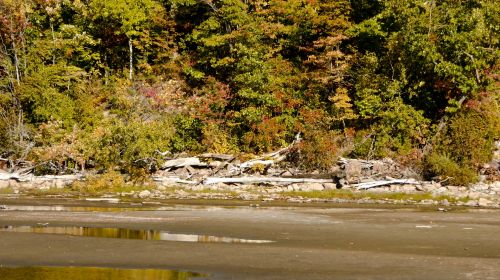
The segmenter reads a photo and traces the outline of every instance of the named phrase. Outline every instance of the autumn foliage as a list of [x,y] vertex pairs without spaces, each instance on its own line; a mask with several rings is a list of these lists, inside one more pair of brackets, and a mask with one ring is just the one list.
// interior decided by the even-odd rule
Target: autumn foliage
[[39,173],[68,173],[90,168],[102,170],[111,169],[122,172],[153,172],[166,152],[264,153],[288,145],[299,132],[304,137],[295,164],[308,169],[328,169],[340,155],[370,158],[392,157],[408,165],[412,165],[424,175],[456,177],[457,184],[473,181],[478,167],[490,160],[493,141],[500,137],[499,113],[500,9],[495,0],[439,1],[391,0],[375,1],[277,0],[255,1],[227,0],[49,0],[0,0],[0,157],[16,162],[34,162]]

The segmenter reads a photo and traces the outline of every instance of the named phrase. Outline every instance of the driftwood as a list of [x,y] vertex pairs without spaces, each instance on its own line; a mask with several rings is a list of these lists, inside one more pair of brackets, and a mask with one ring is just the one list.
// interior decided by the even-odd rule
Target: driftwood
[[166,161],[162,166],[161,168],[163,169],[178,168],[189,166],[202,167],[206,167],[210,166],[206,163],[199,160],[201,159],[197,157],[188,157],[186,158],[180,158]]
[[389,180],[375,181],[362,183],[351,185],[359,190],[369,189],[372,188],[389,185],[396,184],[418,184],[420,183],[413,179],[392,179],[394,180]]
[[279,161],[273,160],[260,160],[257,159],[253,160],[247,161],[239,165],[240,169],[245,170],[257,165],[262,165],[266,167],[270,166],[274,164]]
[[266,183],[284,183],[288,184],[295,183],[335,183],[334,179],[324,179],[302,178],[293,178],[271,177],[236,177],[232,178],[224,177],[207,177],[202,183],[206,185],[212,184],[225,183],[238,183],[243,184]]
[[286,155],[301,141],[300,133],[296,135],[294,142],[288,146],[277,151],[272,152],[261,156],[257,158],[241,163],[240,167],[243,171],[247,169],[251,168],[256,165],[262,165],[268,167],[272,165],[282,161],[286,159]]
[[199,184],[199,181],[185,180],[178,177],[172,177],[174,176],[167,177],[157,176],[153,176],[152,179],[153,181],[162,183],[163,184]]
[[15,173],[0,173],[0,180],[19,180],[21,176],[19,174]]
[[200,158],[214,159],[222,161],[231,161],[236,158],[235,157],[234,155],[223,154],[205,153],[198,156]]
[[[215,166],[216,170],[214,174],[218,172],[218,171],[236,158],[232,155],[210,153],[206,153],[195,157],[189,157],[173,159],[165,161],[161,168],[161,169],[166,170],[187,167],[196,167],[207,168]],[[233,164],[235,168],[239,169],[238,172],[243,172],[257,165],[262,165],[267,168],[285,159],[287,154],[293,149],[295,145],[301,141],[300,134],[298,134],[292,144],[277,151],[262,155],[254,159],[239,164]],[[206,159],[215,159],[217,162],[210,164]]]
[[51,175],[35,176],[31,174],[27,175],[21,175],[17,173],[0,173],[0,180],[15,180],[21,182],[28,182],[36,180],[39,181],[63,180],[68,181],[73,181],[82,179],[85,176],[81,175]]

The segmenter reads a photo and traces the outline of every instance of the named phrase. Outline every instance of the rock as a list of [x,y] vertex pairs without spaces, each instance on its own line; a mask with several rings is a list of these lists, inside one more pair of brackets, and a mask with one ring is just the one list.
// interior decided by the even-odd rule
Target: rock
[[9,185],[8,186],[12,188],[18,188],[20,187],[20,183],[17,181],[12,179],[8,181],[9,183]]
[[166,186],[161,185],[157,187],[157,190],[160,191],[165,191],[166,190]]
[[480,198],[481,196],[481,194],[473,191],[469,191],[467,194],[469,198],[475,200]]
[[346,180],[342,178],[342,179],[339,180],[340,189],[341,188],[350,188],[350,186],[347,180]]
[[440,187],[435,191],[438,193],[444,193],[448,191],[449,190],[445,187]]
[[310,183],[306,184],[302,184],[300,187],[301,190],[304,191],[320,191],[324,190],[324,188],[323,184],[319,183]]
[[443,199],[445,200],[440,201],[440,204],[444,206],[449,206],[450,204],[448,200],[447,199]]
[[390,185],[389,190],[392,192],[399,192],[401,191],[400,187],[402,186],[396,185]]
[[347,181],[351,181],[357,178],[362,177],[362,171],[363,165],[360,161],[354,160],[349,160],[344,166],[344,170],[346,177]]
[[323,186],[324,190],[333,190],[337,189],[337,184],[333,183],[324,183]]
[[472,200],[469,201],[464,204],[465,206],[474,207],[478,206],[478,201]]
[[479,175],[478,177],[478,181],[481,183],[485,183],[487,180],[488,176],[486,175]]
[[54,184],[55,188],[60,189],[64,188],[66,184],[66,182],[65,181],[60,179],[56,179],[54,182]]
[[245,194],[246,193],[239,195],[238,198],[244,200],[258,200],[259,198],[259,196],[254,194],[247,194],[249,193]]
[[425,199],[421,201],[420,204],[427,205],[431,205],[435,202],[431,199]]
[[7,180],[0,180],[0,189],[7,188],[9,187],[9,181]]
[[478,201],[478,206],[482,207],[486,207],[491,205],[493,202],[485,198],[480,198]]
[[489,185],[488,185],[484,183],[477,183],[479,184],[475,184],[472,188],[472,190],[477,191],[487,191],[489,189]]
[[141,191],[138,195],[138,197],[142,199],[149,198],[151,194],[152,193],[148,190],[145,190]]
[[406,193],[415,193],[417,191],[415,186],[413,185],[404,185],[400,186],[400,191]]
[[177,195],[181,197],[185,197],[188,196],[189,193],[183,190],[177,190],[175,191],[176,195]]
[[373,164],[371,171],[372,174],[383,174],[387,173],[387,172],[389,168],[384,163],[379,161],[375,161]]

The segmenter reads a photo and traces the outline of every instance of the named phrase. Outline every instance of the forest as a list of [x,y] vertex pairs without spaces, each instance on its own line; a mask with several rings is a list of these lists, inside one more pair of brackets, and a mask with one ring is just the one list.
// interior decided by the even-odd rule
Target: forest
[[341,157],[372,159],[389,157],[429,178],[441,176],[456,184],[467,184],[478,180],[478,169],[491,160],[495,140],[500,139],[500,8],[497,0],[108,0],[0,0],[0,157],[13,166],[31,165],[36,174],[67,174],[89,170],[113,170],[138,176],[154,172],[168,154],[223,153],[245,157],[284,148],[300,134],[302,141],[288,161],[306,170],[327,170]]

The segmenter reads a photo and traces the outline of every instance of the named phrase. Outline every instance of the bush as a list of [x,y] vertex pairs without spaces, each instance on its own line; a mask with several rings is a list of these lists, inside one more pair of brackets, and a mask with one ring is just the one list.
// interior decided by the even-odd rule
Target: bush
[[429,121],[423,116],[423,112],[415,110],[412,106],[398,102],[390,105],[393,106],[380,114],[380,117],[373,126],[369,136],[366,136],[366,130],[357,135],[356,144],[356,148],[353,152],[353,157],[378,158],[405,156],[411,154],[415,148],[417,148],[423,144],[428,133]]
[[200,121],[194,118],[189,117],[187,116],[179,115],[175,117],[173,122],[175,126],[175,133],[172,137],[170,147],[172,152],[177,153],[177,152],[196,151],[201,151],[202,149],[201,143],[202,133],[202,125]]
[[111,119],[95,129],[91,134],[86,136],[85,153],[87,158],[95,161],[96,165],[101,168],[108,169],[118,167],[122,170],[128,171],[139,166],[135,163],[142,161],[161,160],[160,155],[157,151],[166,151],[170,145],[173,133],[173,127],[168,120],[161,120],[144,122],[140,120],[136,120],[125,122],[118,119]]
[[216,124],[206,124],[202,130],[203,134],[203,138],[202,143],[208,152],[228,154],[237,154],[239,151],[237,139],[230,136],[228,132],[221,128],[221,126]]
[[426,173],[427,177],[439,176],[441,180],[447,184],[454,185],[465,185],[476,182],[478,177],[476,171],[472,168],[468,166],[461,166],[456,162],[451,159],[446,155],[435,153],[433,153],[427,157],[425,163]]
[[449,183],[463,185],[474,182],[478,179],[476,170],[483,164],[491,160],[494,147],[494,139],[500,135],[498,123],[499,121],[498,108],[485,102],[472,107],[471,103],[451,118],[448,125],[445,130],[438,138],[435,144],[433,152],[425,158],[427,172],[427,176],[454,177]]
[[459,113],[451,119],[448,127],[439,144],[438,150],[449,154],[451,159],[462,165],[471,165],[471,167],[477,167],[481,164],[491,160],[495,133],[493,125],[494,120],[484,113],[468,109]]
[[343,137],[341,135],[338,131],[312,130],[304,133],[303,140],[299,146],[299,153],[298,162],[301,167],[312,170],[312,169],[327,170],[331,168],[336,162],[339,156],[343,153],[342,142]]
[[77,181],[72,184],[71,187],[72,190],[77,191],[81,193],[96,193],[108,191],[118,191],[124,187],[126,183],[123,176],[119,173],[115,171],[110,170],[105,173],[100,175],[91,175],[87,177],[85,181]]

